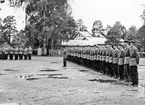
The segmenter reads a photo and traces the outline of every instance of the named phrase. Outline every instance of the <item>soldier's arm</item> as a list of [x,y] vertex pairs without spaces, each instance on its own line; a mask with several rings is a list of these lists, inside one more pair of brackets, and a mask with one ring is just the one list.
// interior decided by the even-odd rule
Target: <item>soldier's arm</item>
[[135,50],[136,55],[136,59],[138,65],[139,64],[140,56],[137,50]]

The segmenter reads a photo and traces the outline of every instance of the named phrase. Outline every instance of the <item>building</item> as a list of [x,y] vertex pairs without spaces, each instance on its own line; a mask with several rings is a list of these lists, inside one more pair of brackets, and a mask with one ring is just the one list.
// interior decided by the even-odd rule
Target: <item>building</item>
[[63,40],[62,45],[68,45],[72,46],[75,45],[73,46],[78,45],[82,46],[85,45],[94,45],[101,44],[105,44],[106,38],[104,36],[100,37],[91,36],[93,35],[86,31],[83,32],[77,32],[79,33],[75,35],[73,39],[68,41],[69,42],[64,41]]

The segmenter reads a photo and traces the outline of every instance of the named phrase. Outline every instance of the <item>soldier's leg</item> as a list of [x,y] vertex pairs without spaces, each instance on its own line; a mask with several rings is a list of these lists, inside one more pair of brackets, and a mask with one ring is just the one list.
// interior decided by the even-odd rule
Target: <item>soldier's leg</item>
[[24,56],[24,60],[27,60],[27,55],[25,54]]
[[129,76],[127,64],[125,64],[124,67],[124,79],[127,81],[125,82],[129,82]]
[[110,76],[113,77],[113,67],[111,62],[110,65]]
[[124,70],[124,66],[123,65],[119,65],[120,78],[120,80],[123,80],[124,78],[123,74]]
[[105,74],[104,62],[103,60],[102,63],[102,73]]
[[9,57],[11,61],[12,59],[12,54],[9,54]]
[[137,86],[138,84],[138,75],[137,66],[131,66],[131,70],[133,71],[132,74],[132,84],[133,86]]
[[4,58],[6,61],[6,58],[7,54],[6,53]]
[[66,58],[63,58],[63,67],[66,67]]
[[5,60],[5,52],[3,55],[3,60]]
[[127,67],[128,73],[128,77],[130,83],[131,81],[131,71],[128,63]]
[[107,72],[106,66],[106,62],[104,60],[104,72],[105,76]]
[[18,60],[18,54],[15,55],[16,58],[14,59]]
[[14,58],[14,54],[12,54],[12,61]]
[[18,54],[18,60],[20,60],[20,54]]
[[114,64],[115,77],[118,78],[119,78],[119,75],[118,64]]
[[110,68],[110,63],[108,63],[108,76],[111,76],[111,68],[110,70],[111,66]]
[[31,53],[30,56],[29,60],[31,60],[31,55],[32,57]]
[[0,53],[0,61],[2,57],[2,56]]
[[112,67],[112,76],[115,77],[115,72],[114,65],[115,64],[111,63]]

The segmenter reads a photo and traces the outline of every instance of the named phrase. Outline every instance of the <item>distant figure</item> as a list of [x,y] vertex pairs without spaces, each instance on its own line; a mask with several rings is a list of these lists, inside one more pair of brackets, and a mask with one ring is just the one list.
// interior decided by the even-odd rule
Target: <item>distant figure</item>
[[28,59],[31,60],[32,50],[31,46],[29,46],[28,49]]
[[15,49],[15,60],[18,60],[18,56],[19,52],[18,53],[19,49],[17,46]]
[[24,60],[27,60],[28,49],[29,48],[25,47],[24,52]]
[[63,58],[63,67],[66,67],[67,63],[67,52],[65,48],[64,47]]
[[2,53],[2,48],[0,48],[0,60],[2,59],[2,55],[3,51]]
[[42,54],[42,48],[40,46],[37,51],[37,53],[40,57]]
[[11,46],[10,50],[9,54],[10,52],[10,60],[13,60],[13,48]]

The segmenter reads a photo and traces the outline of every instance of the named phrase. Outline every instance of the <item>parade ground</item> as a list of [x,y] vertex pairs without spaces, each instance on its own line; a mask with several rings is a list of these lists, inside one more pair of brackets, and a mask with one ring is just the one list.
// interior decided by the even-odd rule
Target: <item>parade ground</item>
[[67,67],[62,67],[62,57],[42,57],[36,56],[31,58],[33,60],[0,60],[0,105],[144,105],[145,103],[145,58],[141,58],[140,63],[138,67],[139,75],[139,87],[133,87],[128,84],[122,81],[117,80],[101,74],[89,69],[67,61]]

